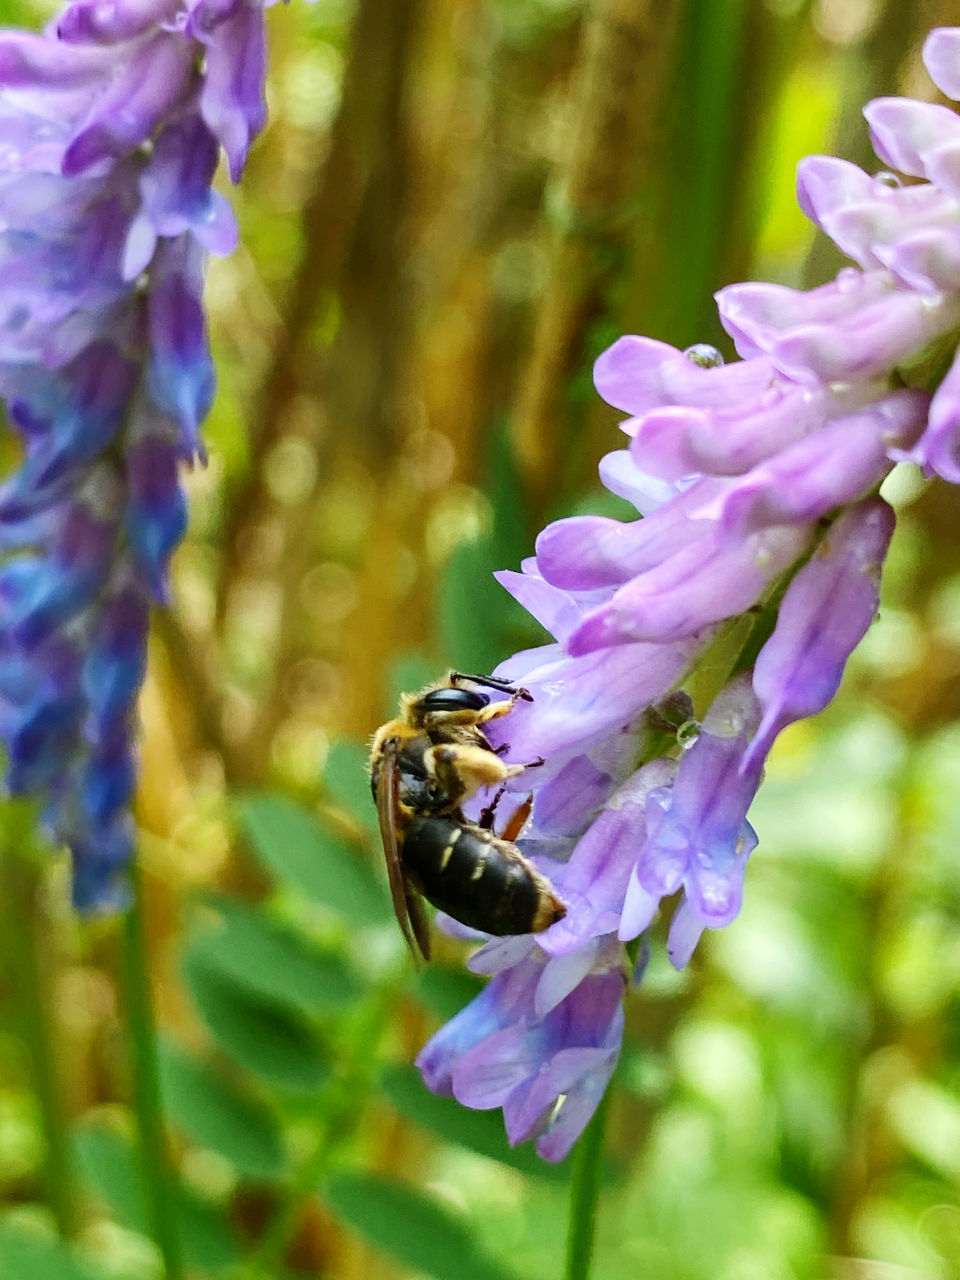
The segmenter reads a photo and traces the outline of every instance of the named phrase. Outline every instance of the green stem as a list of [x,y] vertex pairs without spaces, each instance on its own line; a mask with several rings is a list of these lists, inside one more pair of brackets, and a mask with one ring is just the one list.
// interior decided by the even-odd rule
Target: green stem
[[133,1103],[138,1126],[144,1188],[153,1234],[163,1260],[165,1280],[182,1280],[184,1274],[174,1194],[174,1180],[165,1142],[156,1042],[156,1032],[143,921],[141,879],[135,862],[130,877],[132,901],[125,915],[121,939],[121,962],[126,1000],[126,1017],[133,1069]]
[[44,1181],[47,1198],[61,1234],[68,1237],[78,1228],[73,1165],[67,1133],[55,1047],[56,1035],[50,999],[49,966],[41,961],[40,938],[48,945],[52,931],[43,919],[43,874],[35,844],[33,807],[24,802],[14,801],[4,806],[2,839],[8,921],[7,947],[9,968],[19,1007],[21,1028],[29,1050],[34,1091],[38,1099],[45,1142]]
[[591,1121],[580,1138],[575,1151],[570,1196],[570,1211],[568,1227],[565,1280],[589,1280],[592,1260],[606,1120],[613,1089],[611,1081]]

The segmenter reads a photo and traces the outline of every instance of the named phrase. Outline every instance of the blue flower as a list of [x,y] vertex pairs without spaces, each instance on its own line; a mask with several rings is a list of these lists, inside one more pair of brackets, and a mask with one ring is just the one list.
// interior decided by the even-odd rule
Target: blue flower
[[168,559],[186,529],[186,507],[177,476],[178,462],[204,458],[199,432],[215,388],[202,302],[205,253],[232,251],[237,229],[227,201],[210,187],[222,145],[238,178],[248,146],[263,123],[263,8],[242,0],[191,0],[187,3],[81,0],[68,6],[43,35],[0,32],[0,393],[23,444],[23,464],[0,488],[0,547],[15,554],[0,568],[0,728],[8,755],[7,785],[13,793],[37,795],[51,836],[73,850],[75,902],[86,908],[117,901],[135,841],[129,807],[136,780],[133,709],[145,673],[149,604],[166,600]]

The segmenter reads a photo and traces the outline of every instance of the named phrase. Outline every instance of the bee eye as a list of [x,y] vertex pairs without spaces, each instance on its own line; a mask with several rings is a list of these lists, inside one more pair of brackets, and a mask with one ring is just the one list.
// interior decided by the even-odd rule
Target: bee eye
[[420,712],[452,712],[466,710],[480,710],[488,705],[490,699],[487,695],[474,690],[463,688],[442,688],[429,691],[419,700],[417,707]]

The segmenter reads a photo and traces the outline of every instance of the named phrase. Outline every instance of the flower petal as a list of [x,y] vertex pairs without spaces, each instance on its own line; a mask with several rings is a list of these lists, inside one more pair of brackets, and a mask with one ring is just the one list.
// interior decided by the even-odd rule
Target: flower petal
[[207,46],[207,63],[200,103],[204,120],[223,146],[227,154],[232,182],[239,181],[250,144],[266,123],[266,105],[263,88],[266,47],[263,10],[260,6],[237,0],[222,9],[208,26],[204,16],[215,13],[215,5],[199,6],[194,15],[193,33]]
[[805,528],[767,527],[738,541],[729,541],[716,531],[668,557],[662,564],[633,578],[605,604],[587,614],[565,645],[571,654],[580,656],[605,647],[645,642],[655,651],[679,641],[694,641],[707,626],[752,607],[770,582],[801,554],[810,536]]
[[960,28],[944,28],[936,28],[928,34],[923,50],[923,60],[930,75],[934,82],[946,96],[954,100],[960,100]]
[[844,512],[830,531],[823,548],[796,574],[781,603],[774,632],[758,655],[752,684],[763,708],[762,722],[742,761],[741,770],[751,774],[757,771],[778,733],[790,722],[816,714],[829,704],[838,689],[846,661],[874,619],[879,603],[879,574],[895,523],[892,511],[880,498],[864,501]]
[[949,195],[956,197],[960,192],[960,121],[952,110],[938,104],[920,102],[904,98],[889,97],[873,100],[863,110],[870,128],[872,144],[878,155],[889,165],[900,172],[929,179]]

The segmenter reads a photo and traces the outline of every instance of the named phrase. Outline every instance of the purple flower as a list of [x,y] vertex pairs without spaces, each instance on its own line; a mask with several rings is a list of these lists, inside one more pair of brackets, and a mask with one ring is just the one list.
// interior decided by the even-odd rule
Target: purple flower
[[560,1160],[569,1152],[603,1095],[618,1058],[624,1019],[622,1004],[625,980],[618,948],[605,948],[572,982],[563,978],[564,961],[550,960],[528,939],[522,939],[524,955],[496,973],[481,995],[431,1039],[416,1060],[430,1089],[477,1109],[502,1108],[510,1144],[534,1138],[539,1154],[549,1160]]
[[893,512],[881,499],[873,497],[848,509],[830,530],[819,552],[793,578],[781,604],[773,633],[758,655],[754,668],[753,686],[764,713],[740,769],[749,776],[768,752],[776,735],[791,722],[816,714],[828,705],[837,691],[847,659],[877,614],[882,563],[893,532]]
[[683,755],[671,785],[652,791],[646,803],[646,838],[639,850],[623,903],[618,935],[627,940],[647,929],[663,898],[683,889],[683,896],[672,919],[667,951],[678,968],[686,965],[704,927],[724,927],[738,914],[741,905],[744,865],[757,840],[745,817],[759,784],[762,760],[746,768],[745,754],[759,722],[759,706],[747,674],[729,683],[712,705],[694,741]]
[[[497,669],[534,695],[490,726],[494,745],[512,762],[546,761],[509,784],[533,792],[532,819],[518,841],[568,906],[565,918],[536,937],[496,939],[472,958],[472,969],[495,974],[485,991],[429,1043],[419,1061],[428,1085],[474,1107],[502,1106],[511,1141],[539,1134],[540,1154],[557,1159],[583,1127],[612,1068],[626,951],[639,937],[639,973],[657,915],[671,910],[666,950],[676,967],[686,966],[704,929],[726,927],[741,909],[746,861],[758,843],[747,816],[775,738],[786,725],[824,709],[837,691],[847,659],[878,611],[880,575],[894,520],[877,491],[894,464],[908,459],[956,484],[960,475],[960,118],[948,108],[885,98],[865,110],[882,163],[923,181],[905,187],[890,172],[871,176],[843,161],[817,156],[801,163],[797,187],[802,208],[856,263],[824,286],[805,292],[763,282],[734,285],[718,294],[719,314],[742,359],[727,366],[711,348],[676,349],[652,339],[624,336],[596,361],[599,394],[631,417],[621,425],[629,444],[602,460],[605,486],[633,504],[642,518],[622,521],[585,515],[552,523],[539,535],[534,558],[497,576],[509,592],[553,634],[554,643],[513,656]],[[758,655],[720,674],[717,645],[702,673],[717,691],[697,723],[681,689],[686,677],[723,632],[742,635],[759,628],[744,650]],[[960,30],[939,30],[925,44],[926,65],[943,91],[960,99]],[[951,367],[938,386],[909,386],[922,354],[924,368]]]
[[[648,817],[660,798],[670,793],[677,774],[677,761],[656,758],[639,769],[611,793],[607,784],[606,793],[587,814],[586,830],[576,844],[566,864],[554,873],[562,884],[563,899],[568,909],[567,916],[540,941],[547,954],[560,955],[583,951],[591,940],[618,933],[625,938],[637,936],[642,930],[623,931],[625,905],[631,882],[635,876],[639,853],[648,837]],[[538,823],[541,819],[541,792],[537,797]]]
[[132,740],[135,701],[144,676],[149,604],[165,599],[168,560],[185,527],[185,505],[177,477],[177,461],[204,458],[199,433],[214,391],[201,294],[205,252],[229,253],[236,243],[236,225],[225,199],[210,188],[221,145],[226,149],[235,179],[264,116],[262,82],[264,52],[262,7],[242,0],[113,0],[77,0],[42,34],[0,32],[0,394],[23,441],[24,462],[0,488],[0,546],[21,551],[0,570],[0,726],[9,756],[7,786],[44,800],[46,826],[74,852],[74,899],[83,907],[114,901],[134,845],[129,806],[137,775]]

